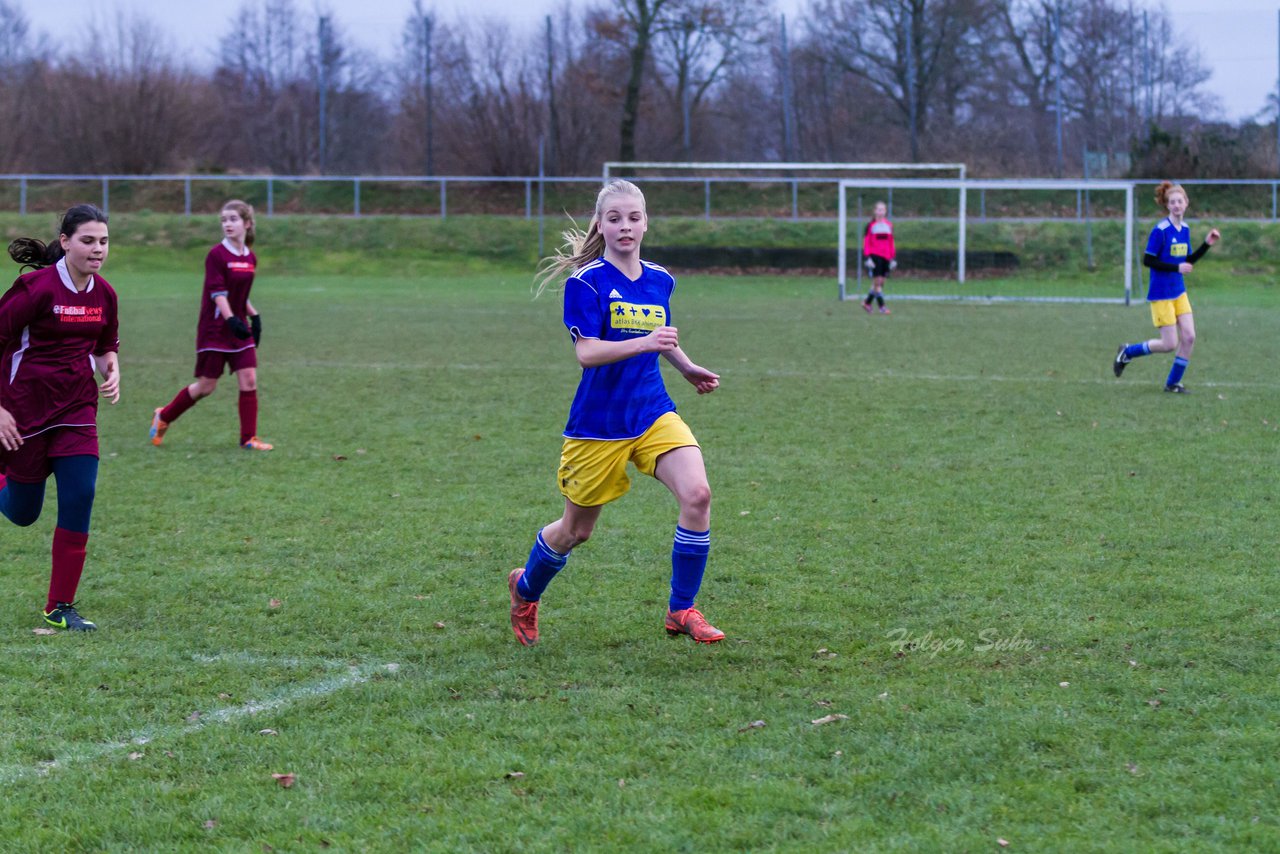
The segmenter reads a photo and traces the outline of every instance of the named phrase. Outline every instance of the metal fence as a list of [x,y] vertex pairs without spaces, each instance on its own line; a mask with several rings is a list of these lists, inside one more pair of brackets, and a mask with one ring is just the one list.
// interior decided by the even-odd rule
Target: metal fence
[[[348,216],[391,215],[446,218],[452,215],[484,214],[536,218],[549,211],[588,215],[599,177],[520,176],[337,176],[0,174],[0,210],[22,214],[60,212],[70,205],[92,199],[107,211],[180,213],[188,216],[216,213],[227,198],[243,198],[269,217],[281,214],[315,214]],[[830,176],[653,175],[640,178],[652,207],[666,216],[713,218],[765,217],[798,220],[837,218],[837,178]],[[1193,217],[1280,222],[1280,179],[1261,180],[1182,180],[1191,195]],[[981,189],[969,195],[967,213],[976,220],[1028,218],[1070,220],[1122,218],[1124,214],[1082,191],[1048,193],[1033,199],[1023,194],[1015,205],[998,190]],[[891,214],[903,218],[955,217],[953,197],[886,192]],[[1156,215],[1149,190],[1155,181],[1137,181],[1141,218]],[[862,198],[850,200],[857,209]]]

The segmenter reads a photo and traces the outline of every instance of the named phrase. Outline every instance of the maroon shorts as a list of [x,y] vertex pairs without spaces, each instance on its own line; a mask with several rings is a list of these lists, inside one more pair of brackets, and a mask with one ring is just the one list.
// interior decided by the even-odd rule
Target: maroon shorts
[[87,455],[99,457],[98,437],[95,426],[74,426],[70,427],[56,427],[25,439],[21,447],[14,451],[0,450],[0,465],[8,479],[24,483],[43,483],[51,473],[50,460],[54,458]]
[[211,351],[201,351],[197,353],[197,359],[194,376],[200,378],[209,378],[216,379],[220,378],[225,370],[234,373],[245,368],[257,368],[256,348],[251,347],[244,350],[233,352]]

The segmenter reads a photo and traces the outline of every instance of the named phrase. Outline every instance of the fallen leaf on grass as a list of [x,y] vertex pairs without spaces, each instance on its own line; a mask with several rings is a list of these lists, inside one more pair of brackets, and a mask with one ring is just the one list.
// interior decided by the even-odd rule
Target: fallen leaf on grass
[[269,600],[269,607],[273,609],[279,609],[282,605],[282,600],[277,598],[273,598]]
[[1058,683],[1060,688],[1061,687],[1065,688],[1070,686],[1070,682],[1066,681],[1065,681]]
[[224,692],[220,692],[217,697],[221,700],[227,700],[231,699],[231,694]]
[[739,729],[738,732],[745,732],[752,729],[764,728],[767,723],[763,720],[756,720],[749,723],[745,726]]
[[997,838],[996,843],[1001,847],[1008,847],[1010,844],[1008,840],[1001,838]]
[[194,723],[198,721],[202,714],[198,711],[194,711],[187,716],[185,720],[189,723]]
[[215,820],[211,819],[207,820],[202,824],[205,829],[211,829],[215,828],[219,823]]
[[1147,701],[1148,705],[1153,708],[1157,708],[1162,705],[1162,701],[1158,699],[1151,699]]
[[618,781],[618,787],[621,788],[625,788],[626,784],[625,778],[624,780],[620,778]]
[[145,754],[141,752],[130,752],[127,756],[128,760],[134,761],[138,760],[144,757]]
[[842,720],[848,720],[848,715],[838,714],[830,714],[811,721],[812,725],[822,725]]
[[518,771],[511,771],[504,774],[505,779],[519,779],[525,776],[524,772]]
[[837,653],[831,651],[826,648],[820,648],[811,656],[814,658],[820,658],[831,659],[837,657]]
[[1126,769],[1130,774],[1137,775],[1139,774],[1139,766],[1133,763],[1126,763],[1125,766]]
[[331,458],[335,461],[343,461],[347,460],[346,455],[336,454]]
[[291,773],[286,773],[282,774],[278,773],[274,773],[270,776],[277,782],[279,786],[286,789],[291,787],[294,785],[296,778],[295,774]]
[[442,629],[446,628],[446,624],[441,621],[436,621],[433,626],[437,629]]
[[279,734],[275,729],[266,728],[266,729],[259,730],[257,734],[267,736],[274,736]]
[[54,628],[39,627],[32,630],[33,634],[40,636],[56,635],[57,631]]

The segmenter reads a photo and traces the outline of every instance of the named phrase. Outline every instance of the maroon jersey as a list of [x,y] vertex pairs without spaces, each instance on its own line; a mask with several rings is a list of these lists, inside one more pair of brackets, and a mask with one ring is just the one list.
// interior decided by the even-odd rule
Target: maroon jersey
[[236,255],[224,240],[212,248],[206,257],[204,285],[197,328],[196,351],[237,352],[255,347],[253,339],[238,339],[220,315],[215,301],[218,296],[226,297],[234,315],[248,322],[247,305],[256,267],[256,256],[247,246],[243,255]]
[[100,276],[91,276],[85,291],[76,291],[62,259],[55,265],[21,275],[0,300],[0,403],[14,418],[24,439],[59,426],[95,426],[99,393],[94,374],[94,357],[119,350],[117,294]]

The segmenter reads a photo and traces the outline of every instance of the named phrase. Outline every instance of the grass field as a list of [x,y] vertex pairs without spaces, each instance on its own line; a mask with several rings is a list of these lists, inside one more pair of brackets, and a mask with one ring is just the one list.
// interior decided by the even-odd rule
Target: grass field
[[544,599],[542,645],[521,649],[507,626],[505,574],[526,556],[534,531],[559,513],[553,470],[577,371],[554,297],[530,301],[528,270],[486,262],[466,275],[260,276],[253,299],[264,315],[261,434],[278,450],[252,456],[237,450],[233,382],[178,421],[159,450],[145,442],[149,415],[189,379],[199,265],[130,260],[123,244],[105,271],[123,297],[123,402],[100,413],[103,458],[82,610],[102,627],[94,636],[34,636],[45,588],[53,510],[29,530],[3,526],[0,622],[0,850],[661,850],[684,851],[1001,850],[1215,850],[1280,848],[1277,647],[1276,471],[1280,392],[1269,347],[1280,334],[1280,299],[1257,282],[1193,293],[1200,336],[1181,398],[1160,392],[1169,357],[1138,360],[1118,382],[1109,369],[1116,344],[1149,334],[1144,306],[893,304],[894,315],[868,317],[824,280],[684,277],[673,308],[687,352],[723,376],[721,391],[701,399],[675,375],[667,383],[704,447],[714,491],[712,560],[699,604],[730,640],[703,648],[662,633],[675,504],[650,480],[612,507]]

